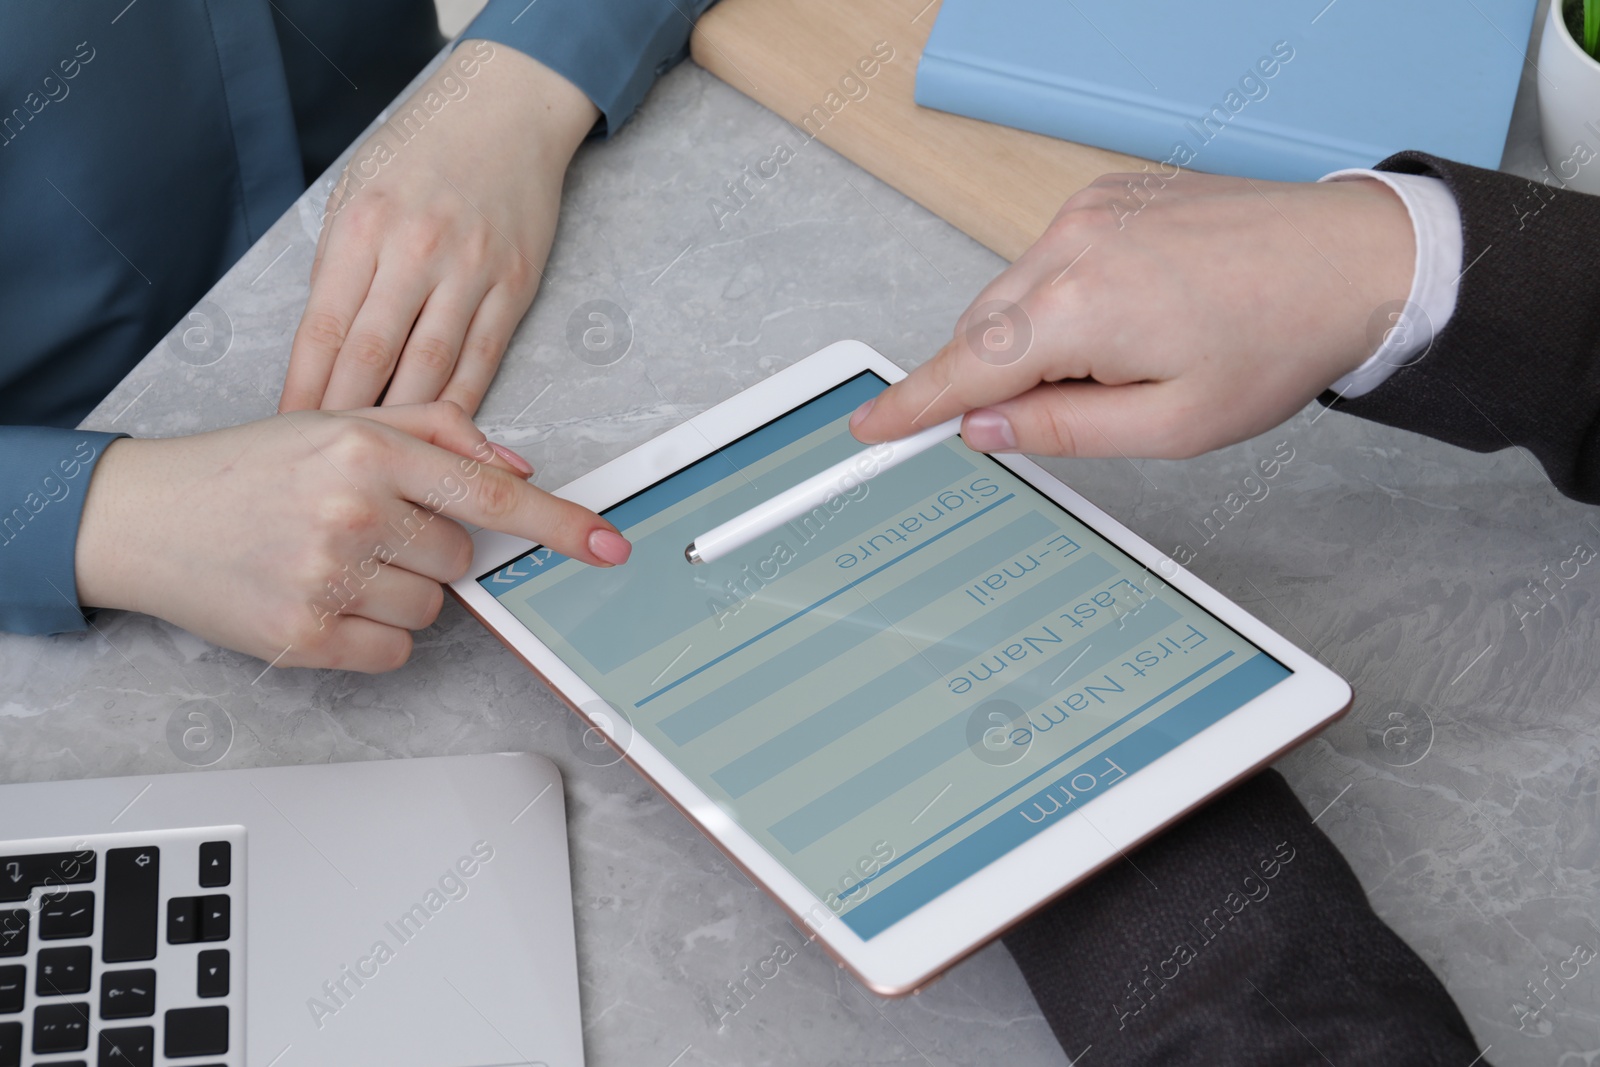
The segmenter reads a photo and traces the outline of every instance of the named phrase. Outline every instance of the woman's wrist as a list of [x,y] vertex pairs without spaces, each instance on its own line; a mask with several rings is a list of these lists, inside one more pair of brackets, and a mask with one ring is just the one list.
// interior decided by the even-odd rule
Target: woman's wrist
[[[141,546],[142,522],[149,506],[149,487],[139,486],[148,451],[158,442],[121,438],[111,443],[97,462],[85,498],[75,550],[75,567],[78,601],[84,607],[142,610],[138,579],[157,565]],[[143,514],[134,504],[142,498],[147,502]]]
[[[600,117],[599,110],[582,90],[551,68],[512,47],[487,40],[463,40],[456,51],[473,50],[477,54],[487,53],[493,60],[482,62],[476,81],[481,92],[480,107],[501,113],[564,165],[589,134]],[[447,76],[452,68],[448,65],[435,78]]]

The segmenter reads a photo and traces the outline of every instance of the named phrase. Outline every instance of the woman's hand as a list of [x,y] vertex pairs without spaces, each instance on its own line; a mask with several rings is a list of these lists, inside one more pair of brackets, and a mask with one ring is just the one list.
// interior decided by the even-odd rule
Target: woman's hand
[[1158,185],[1151,175],[1106,175],[1068,200],[1040,240],[984,290],[958,322],[955,337],[936,356],[852,417],[852,429],[866,443],[897,438],[963,413],[963,438],[972,449],[1058,455],[1188,457],[1256,435],[1283,421],[1377,350],[1373,316],[1409,295],[1415,256],[1413,229],[1404,205],[1383,183],[1371,180],[1296,185],[1184,173]]
[[159,616],[204,638],[282,666],[331,667],[377,673],[401,666],[411,653],[411,631],[431,625],[443,604],[442,584],[464,576],[473,558],[470,536],[453,518],[528,538],[585,563],[604,566],[624,563],[632,548],[611,524],[592,512],[527,484],[533,469],[512,452],[490,442],[453,402],[438,403],[343,413],[302,412],[182,438],[115,441],[98,463],[86,499],[75,555],[79,598],[84,605],[132,610]]
[[489,387],[512,333],[532,302],[553,239],[564,175],[572,155],[599,117],[596,107],[570,82],[517,50],[480,40],[463,42],[447,62],[357,149],[329,200],[311,274],[311,292],[294,341],[279,410],[356,408],[373,404],[402,405],[448,398],[472,415]]

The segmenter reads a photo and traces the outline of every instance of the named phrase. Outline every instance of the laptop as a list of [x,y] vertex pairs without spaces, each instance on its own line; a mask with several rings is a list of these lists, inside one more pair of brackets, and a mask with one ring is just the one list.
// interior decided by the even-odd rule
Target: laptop
[[564,805],[559,772],[548,760],[528,753],[188,773],[0,786],[0,1067],[300,1067],[365,1064],[399,1067],[582,1067],[583,1055]]

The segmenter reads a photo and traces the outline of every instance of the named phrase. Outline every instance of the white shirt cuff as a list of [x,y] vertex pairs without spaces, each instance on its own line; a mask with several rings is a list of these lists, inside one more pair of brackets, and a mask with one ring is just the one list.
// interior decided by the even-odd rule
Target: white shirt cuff
[[1397,194],[1406,207],[1414,228],[1416,259],[1411,291],[1404,305],[1389,310],[1381,344],[1362,365],[1329,386],[1346,399],[1362,396],[1377,388],[1398,369],[1422,359],[1453,314],[1458,297],[1463,255],[1462,221],[1459,207],[1447,185],[1437,178],[1363,169],[1344,169],[1325,176],[1320,181],[1371,179],[1382,181]]

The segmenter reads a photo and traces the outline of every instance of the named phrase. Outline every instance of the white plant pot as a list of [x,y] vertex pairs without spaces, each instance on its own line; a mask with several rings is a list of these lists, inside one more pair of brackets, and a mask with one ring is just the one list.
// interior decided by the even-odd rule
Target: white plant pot
[[1600,63],[1586,54],[1568,32],[1562,16],[1563,2],[1578,2],[1582,0],[1551,0],[1542,36],[1538,64],[1538,95],[1544,151],[1552,173],[1565,188],[1600,195]]

